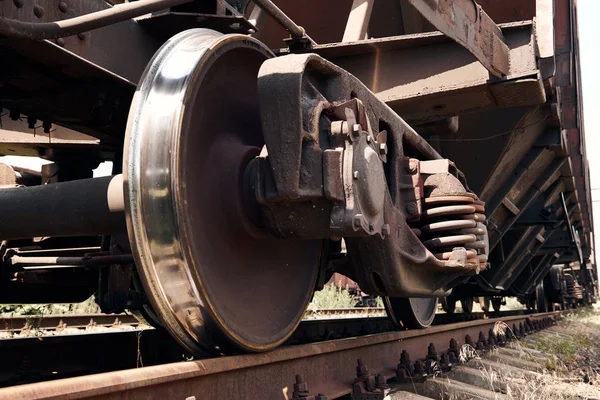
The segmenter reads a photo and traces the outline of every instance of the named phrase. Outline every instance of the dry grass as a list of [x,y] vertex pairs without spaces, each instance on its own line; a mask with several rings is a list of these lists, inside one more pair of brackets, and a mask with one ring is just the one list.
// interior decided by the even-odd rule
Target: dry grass
[[[536,334],[519,341],[513,341],[510,346],[519,351],[522,359],[539,365],[541,373],[526,373],[514,368],[494,369],[487,366],[472,347],[464,345],[460,352],[461,360],[471,360],[471,365],[475,364],[492,389],[500,387],[502,393],[512,399],[527,400],[560,400],[583,399],[600,399],[600,323],[600,313],[588,310],[575,312],[568,316],[555,330],[560,334]],[[500,324],[493,329],[498,333],[506,330],[506,325]],[[539,353],[532,352],[532,350],[544,353],[545,357],[541,357]]]

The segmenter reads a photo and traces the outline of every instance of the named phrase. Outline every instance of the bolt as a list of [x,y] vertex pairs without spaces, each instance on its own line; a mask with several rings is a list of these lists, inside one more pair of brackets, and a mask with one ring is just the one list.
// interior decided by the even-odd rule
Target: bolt
[[354,216],[353,222],[353,226],[355,230],[362,228],[363,224],[364,218],[362,214],[358,214]]
[[410,366],[411,362],[409,353],[405,350],[402,350],[400,358],[400,363],[405,366]]
[[64,38],[57,38],[56,40],[56,44],[62,47],[66,46],[65,45],[65,43]]
[[479,332],[478,341],[485,343],[486,342],[486,338],[483,332],[481,331]]
[[248,29],[247,32],[248,34],[252,34],[256,33],[256,30],[251,28],[252,29]]
[[366,139],[367,143],[370,143],[372,139],[372,136],[371,135],[367,135]]
[[519,330],[518,328],[519,336],[521,337],[525,336],[525,330],[522,322],[520,323],[519,324]]
[[358,134],[360,132],[361,126],[360,124],[354,124],[352,127],[352,132],[356,134]]
[[449,345],[449,350],[455,352],[457,355],[459,350],[457,341],[453,338],[451,338]]
[[468,346],[474,347],[474,343],[470,335],[466,335],[465,338],[465,344],[470,345]]
[[512,340],[513,338],[513,331],[508,327],[506,327],[505,332],[505,336],[506,340]]
[[14,5],[18,8],[22,8],[24,5],[24,0],[13,0]]
[[453,351],[449,351],[451,352],[448,352],[449,358],[451,364],[456,364],[458,362],[457,355],[458,354]]
[[386,143],[380,143],[379,146],[379,151],[380,155],[387,155],[388,150],[387,145]]
[[35,126],[37,122],[37,119],[33,117],[29,116],[28,115],[27,120],[29,129],[35,129]]
[[358,359],[357,362],[358,366],[357,364],[356,370],[357,372],[357,377],[364,377],[369,375],[368,368],[367,366],[362,359]]
[[87,37],[87,33],[83,32],[82,33],[78,33],[77,36],[80,40],[84,41]]
[[359,172],[358,171],[354,171],[353,173],[353,177],[354,179],[358,179],[359,175]]
[[426,357],[427,360],[432,360],[438,362],[439,362],[439,357],[434,344],[432,343],[430,343],[428,347],[428,353]]
[[315,400],[328,400],[328,396],[324,395],[326,394],[320,393],[315,397]]
[[44,14],[44,8],[41,6],[37,4],[36,3],[33,7],[33,11],[34,15],[38,18],[42,18],[42,17]]
[[52,123],[49,121],[43,121],[43,125],[42,123],[44,133],[45,133],[49,134],[52,127]]
[[425,372],[423,363],[420,361],[416,361],[414,364],[414,374],[417,375],[425,375]]
[[379,389],[384,390],[389,388],[389,386],[386,379],[383,375],[379,374],[377,376],[376,374],[375,380],[376,388]]
[[415,160],[410,160],[409,162],[408,171],[412,174],[416,173],[418,168],[418,162]]
[[442,371],[446,372],[450,370],[450,368],[451,362],[448,354],[443,354],[441,357],[440,366],[442,370]]
[[293,398],[299,398],[306,397],[309,393],[308,386],[307,384],[304,380],[303,376],[299,374],[295,376],[295,381],[296,381],[293,387],[293,395],[292,393]]
[[59,3],[59,10],[64,13],[65,12],[67,12],[68,8],[68,6],[66,2],[62,1],[60,2]]
[[418,207],[416,203],[417,202],[410,202],[406,204],[406,210],[409,215],[414,215],[418,214]]
[[383,236],[387,236],[390,235],[391,231],[390,226],[389,224],[384,224],[382,227],[382,234]]

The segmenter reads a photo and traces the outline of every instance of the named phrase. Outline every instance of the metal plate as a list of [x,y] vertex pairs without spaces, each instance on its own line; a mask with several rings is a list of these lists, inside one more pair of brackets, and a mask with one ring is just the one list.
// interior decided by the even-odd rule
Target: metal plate
[[247,163],[258,154],[264,144],[256,92],[258,67],[273,54],[257,40],[241,35],[225,35],[206,29],[194,29],[181,33],[169,40],[153,58],[143,76],[133,101],[128,124],[124,168],[128,230],[141,279],[149,299],[170,332],[192,353],[200,355],[237,351],[264,351],[280,345],[296,328],[312,295],[320,256],[320,242],[276,239],[252,223],[243,201],[242,184]]

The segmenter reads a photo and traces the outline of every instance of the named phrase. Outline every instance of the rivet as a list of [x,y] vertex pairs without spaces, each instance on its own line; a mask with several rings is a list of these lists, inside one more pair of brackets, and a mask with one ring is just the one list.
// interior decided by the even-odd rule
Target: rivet
[[18,8],[22,8],[24,5],[24,0],[13,0],[14,5]]
[[42,17],[44,14],[44,8],[41,6],[37,4],[36,3],[33,7],[33,11],[34,15],[38,18],[42,18]]
[[88,34],[81,32],[83,33],[78,33],[77,36],[81,41],[82,39],[82,41],[86,39],[87,35]]
[[66,46],[65,45],[65,42],[63,38],[60,38],[56,39],[56,44],[62,47]]
[[67,12],[68,6],[66,2],[62,1],[59,4],[59,10],[64,13],[65,12]]

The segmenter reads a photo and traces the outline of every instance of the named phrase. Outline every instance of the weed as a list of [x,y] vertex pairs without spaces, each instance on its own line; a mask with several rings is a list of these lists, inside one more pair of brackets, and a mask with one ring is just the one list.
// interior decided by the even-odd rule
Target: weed
[[325,285],[322,290],[315,292],[312,300],[308,307],[310,310],[331,309],[352,308],[356,306],[359,300],[358,296],[352,295],[347,288],[340,288],[334,285]]

